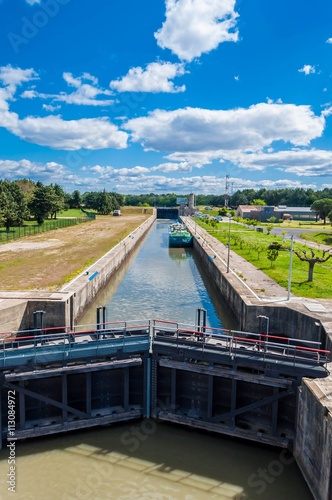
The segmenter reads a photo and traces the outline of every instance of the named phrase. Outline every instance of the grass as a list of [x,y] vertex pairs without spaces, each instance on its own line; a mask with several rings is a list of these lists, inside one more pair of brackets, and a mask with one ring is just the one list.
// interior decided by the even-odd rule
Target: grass
[[323,233],[319,232],[317,233],[305,233],[301,234],[301,238],[302,238],[308,241],[312,241],[318,244],[329,245],[332,247],[332,232],[328,233]]
[[78,223],[85,222],[89,222],[84,216],[79,218],[74,217],[70,218],[67,215],[67,218],[50,219],[46,220],[43,224],[38,225],[35,221],[26,221],[23,226],[10,228],[8,232],[5,228],[0,228],[0,243],[5,243],[25,237],[33,236],[38,234],[55,230],[62,228],[76,225]]
[[[0,252],[0,269],[1,273],[0,286],[0,291],[13,290],[59,290],[64,285],[95,262],[144,221],[150,214],[142,214],[142,209],[135,208],[129,210],[132,214],[126,214],[122,217],[104,216],[97,216],[96,220],[58,230],[54,233],[45,233],[36,235],[28,240],[29,247],[24,248],[27,240],[16,242],[17,248],[9,251]],[[43,247],[44,243],[51,244]]]
[[[0,228],[0,244],[5,243],[25,237],[28,237],[69,226],[73,226],[78,223],[89,222],[85,214],[79,209],[68,209],[58,213],[56,219],[46,219],[43,224],[39,225],[33,220],[25,221],[23,226],[19,227],[13,227],[8,231],[3,227]],[[151,215],[153,211],[153,208],[130,207],[123,207],[121,210],[123,216],[143,214]],[[95,212],[92,209],[91,212]]]
[[[283,238],[275,235],[269,235],[232,223],[230,227],[231,229],[231,249],[266,274],[281,286],[287,289],[290,260],[290,241],[283,242]],[[332,257],[326,263],[317,263],[314,268],[314,275],[313,282],[308,282],[308,263],[300,261],[297,256],[293,253],[292,269],[291,292],[297,296],[312,298],[332,298],[331,276],[332,270]],[[229,224],[222,222],[214,229],[207,223],[201,219],[196,222],[220,241],[227,244]],[[284,248],[278,251],[278,257],[274,263],[270,261],[267,256],[267,252],[268,246],[273,242],[279,242]],[[293,250],[309,249],[306,245],[294,244]],[[330,240],[332,235],[325,234],[325,242]],[[309,234],[313,241],[317,241],[314,238],[315,233]],[[322,255],[322,251],[318,250],[314,250],[316,254]],[[258,250],[261,246],[261,252]]]
[[[67,209],[69,210],[64,210],[58,213],[57,212],[57,217],[62,218],[70,217],[69,218],[75,217],[80,218],[85,216],[85,214],[79,209]],[[94,210],[87,210],[90,212],[94,212]]]

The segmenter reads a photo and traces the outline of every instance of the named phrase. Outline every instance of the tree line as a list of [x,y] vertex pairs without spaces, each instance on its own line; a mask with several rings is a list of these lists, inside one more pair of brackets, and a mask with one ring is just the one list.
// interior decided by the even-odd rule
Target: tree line
[[[42,224],[45,219],[56,218],[59,212],[71,208],[81,208],[93,210],[99,214],[107,215],[120,208],[124,205],[131,206],[147,206],[172,207],[177,206],[177,198],[186,198],[187,195],[181,195],[173,193],[159,194],[152,193],[135,195],[131,194],[123,195],[115,192],[101,191],[95,191],[80,193],[77,189],[70,194],[65,192],[59,184],[44,185],[41,181],[35,182],[28,179],[15,180],[17,181],[0,180],[0,225],[7,228],[22,225],[25,220],[34,219],[38,224]],[[324,220],[329,217],[332,210],[332,189],[326,188],[317,192],[311,189],[306,190],[302,188],[292,189],[285,188],[274,190],[261,189],[257,190],[247,189],[233,193],[228,199],[228,207],[235,208],[239,205],[249,205],[262,204],[274,206],[280,205],[304,207],[309,205],[317,215]],[[195,199],[196,205],[208,205],[218,207],[225,207],[225,194],[215,195],[196,194]]]
[[94,192],[85,192],[82,196],[78,190],[70,194],[66,193],[59,184],[55,184],[45,185],[39,181],[35,183],[27,178],[15,181],[0,180],[0,226],[4,227],[8,230],[12,227],[22,226],[26,220],[34,219],[38,224],[42,224],[46,219],[56,218],[58,213],[71,208],[75,208],[79,209],[83,208],[93,210],[102,215],[107,215],[124,205],[124,197],[120,194],[113,192],[102,191]]
[[[289,188],[270,190],[264,188],[259,190],[249,189],[239,190],[228,196],[228,206],[232,208],[236,208],[240,205],[255,205],[257,200],[263,200],[263,204],[270,206],[276,206],[281,205],[301,207],[309,207],[317,200],[328,198],[332,199],[332,189],[325,188],[325,189],[316,191],[309,189],[298,188],[294,189]],[[177,198],[187,198],[186,194],[181,195],[172,193],[162,194],[148,193],[150,194],[128,195],[125,196],[125,205],[132,206],[162,206],[169,207],[176,206]],[[195,199],[196,205],[206,205],[220,207],[225,206],[225,194],[215,195],[196,194]]]

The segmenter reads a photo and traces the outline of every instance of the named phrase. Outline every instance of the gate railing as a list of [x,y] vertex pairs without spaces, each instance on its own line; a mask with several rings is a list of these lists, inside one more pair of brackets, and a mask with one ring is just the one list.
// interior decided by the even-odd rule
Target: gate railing
[[264,360],[285,361],[297,364],[324,366],[330,361],[330,351],[321,349],[319,342],[309,341],[267,334],[215,328],[199,325],[190,325],[158,319],[111,322],[103,321],[94,325],[78,325],[72,328],[65,326],[53,328],[35,328],[30,330],[0,333],[0,368],[6,367],[20,358],[23,364],[25,360],[32,360],[41,362],[42,354],[49,360],[48,352],[58,353],[61,351],[64,359],[72,357],[74,352],[78,352],[98,355],[109,350],[130,348],[131,351],[136,344],[138,349],[150,351],[155,343],[172,345],[178,347],[189,347],[197,351],[212,351],[226,354],[233,359],[240,356],[252,356]]

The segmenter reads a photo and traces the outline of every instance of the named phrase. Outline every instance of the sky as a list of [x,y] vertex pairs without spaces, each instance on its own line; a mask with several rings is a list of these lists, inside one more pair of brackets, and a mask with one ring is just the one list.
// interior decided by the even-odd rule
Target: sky
[[106,190],[126,194],[160,193],[229,194],[246,188],[261,189],[301,188],[319,190],[332,187],[332,1],[326,0],[206,0],[0,0],[0,178],[11,180],[26,178],[46,184],[60,184],[67,193]]

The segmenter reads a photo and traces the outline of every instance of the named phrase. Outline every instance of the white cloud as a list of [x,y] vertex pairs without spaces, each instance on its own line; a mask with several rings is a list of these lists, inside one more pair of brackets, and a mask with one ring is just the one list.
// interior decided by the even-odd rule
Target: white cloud
[[210,110],[198,108],[190,108],[178,109],[173,111],[155,110],[145,117],[136,118],[128,121],[124,128],[132,131],[132,138],[134,142],[139,142],[148,150],[183,152],[194,152],[198,153],[225,150],[256,151],[277,141],[289,142],[295,145],[308,145],[313,139],[321,136],[325,125],[324,116],[315,116],[310,107],[305,105],[297,106],[292,104],[260,103],[246,109],[240,108],[229,110]]
[[75,150],[83,148],[92,150],[108,148],[122,149],[127,147],[127,133],[120,130],[105,118],[94,118],[75,120],[64,120],[59,116],[35,117],[29,116],[21,120],[17,117],[11,125],[5,127],[10,131],[19,137],[27,141],[44,146],[48,146],[55,149],[71,150]]
[[[80,169],[86,172],[86,176],[71,174],[66,166],[55,162],[48,162],[44,164],[34,162],[24,159],[17,161],[0,159],[0,176],[13,180],[23,178],[29,178],[35,181],[39,180],[47,184],[59,182],[59,176],[61,176],[61,184],[69,193],[78,188],[80,191],[110,189],[125,193],[143,193],[172,191],[183,194],[191,191],[209,194],[224,192],[224,177],[211,175],[196,176],[192,177],[172,178],[161,175],[150,175],[150,169],[140,166],[129,168],[114,168],[110,166],[104,166],[96,165]],[[230,177],[231,182],[235,190],[249,188],[257,189],[263,187],[269,189],[301,187],[305,189],[311,188],[316,189],[315,185],[287,179],[254,181],[242,178]]]
[[[98,87],[98,79],[88,73],[84,73],[81,77],[76,78],[70,73],[63,73],[63,77],[67,84],[76,89],[74,92],[70,93],[61,92],[60,94],[52,94],[40,93],[34,90],[27,90],[22,93],[21,97],[31,99],[35,98],[50,99],[54,102],[64,102],[68,104],[100,106],[108,106],[114,103],[114,99],[95,99],[99,96],[109,96],[113,94],[110,90],[104,90]],[[93,85],[84,82],[85,80],[92,81]]]
[[14,93],[16,90],[17,86],[21,85],[22,83],[37,79],[39,78],[38,75],[32,68],[24,70],[18,67],[16,69],[9,64],[6,66],[0,66],[0,81],[6,86],[10,87]]
[[222,159],[230,161],[239,168],[255,171],[263,171],[271,168],[299,176],[309,177],[310,176],[332,176],[332,151],[311,149],[307,150],[301,149],[292,149],[283,151],[271,152],[260,152],[247,154],[239,152],[225,152],[221,153]]
[[330,116],[332,113],[332,106],[328,105],[328,107],[322,111],[322,115],[325,117]]
[[96,165],[88,169],[97,174],[104,180],[110,179],[114,180],[116,178],[127,177],[131,178],[132,177],[138,178],[149,172],[149,168],[138,166],[131,168],[123,168],[117,169],[110,166],[104,166]]
[[[181,194],[185,193],[194,192],[205,194],[219,194],[224,192],[225,186],[225,178],[210,175],[176,178],[171,178],[164,176],[154,176],[150,175],[140,179],[120,178],[114,181],[113,185],[115,190],[122,193],[159,193],[172,192]],[[230,181],[234,187],[234,190],[250,188],[254,189],[263,188],[270,189],[293,188],[316,189],[315,183],[306,184],[299,181],[294,181],[287,179],[265,180],[250,180],[242,178],[230,178]]]
[[117,80],[110,81],[110,87],[120,92],[125,92],[129,91],[138,92],[148,92],[157,93],[161,92],[170,93],[185,92],[185,86],[175,87],[173,82],[171,80],[176,77],[182,76],[186,72],[183,64],[173,64],[169,62],[155,62],[147,65],[145,70],[140,67],[135,67],[130,69],[127,75]]
[[[50,116],[42,117],[30,116],[20,119],[19,114],[9,111],[9,101],[13,100],[17,87],[23,83],[38,78],[37,73],[32,69],[23,70],[19,68],[6,67],[0,67],[0,80],[5,86],[0,89],[0,125],[15,135],[29,142],[44,146],[48,146],[55,149],[74,150],[83,148],[93,150],[97,149],[110,148],[122,149],[127,147],[128,134],[117,127],[104,117],[73,120],[63,120],[61,116]],[[85,86],[82,82],[83,77],[97,83],[96,79],[87,73],[75,80],[68,72],[64,77],[76,85],[77,91],[73,94],[80,95],[80,99],[86,98],[89,102],[93,101],[92,97],[100,93],[110,93],[110,91],[101,91],[89,85]],[[36,90],[27,90],[22,95],[27,98],[40,97]]]
[[31,5],[38,4],[42,3],[41,2],[41,0],[26,0],[27,3]]
[[327,150],[295,148],[288,150],[275,151],[271,148],[267,148],[263,151],[251,152],[245,152],[237,150],[232,151],[226,150],[215,151],[207,153],[176,153],[166,156],[173,161],[177,161],[200,168],[213,160],[218,160],[222,163],[229,162],[237,168],[252,171],[264,171],[268,169],[275,169],[292,174],[306,177],[310,176],[317,177],[332,176],[332,151]]
[[46,111],[50,111],[53,112],[61,108],[61,106],[59,105],[56,106],[52,105],[43,104],[42,106]]
[[305,65],[300,69],[297,71],[302,72],[306,75],[312,74],[316,73],[316,70],[314,66],[309,65]]
[[216,48],[220,43],[230,41],[234,42],[238,40],[238,33],[235,28],[238,15],[235,11],[235,6],[236,0],[211,0],[207,1],[197,0],[166,0],[166,19],[161,28],[155,33],[155,37],[159,46],[164,49],[168,48],[182,60],[190,61],[199,56],[203,53],[207,53]]
[[12,180],[23,178],[42,180],[45,178],[48,180],[54,176],[54,178],[65,175],[65,168],[63,165],[53,162],[48,162],[44,164],[36,163],[26,159],[18,160],[20,161],[6,160],[0,160],[0,176]]
[[330,39],[329,37],[326,41],[326,43],[332,44],[332,36]]
[[193,166],[193,167],[200,168],[206,165],[211,163],[213,159],[220,158],[220,155],[216,154],[216,151],[203,151],[199,152],[175,152],[170,154],[165,157],[173,162],[180,162],[180,164],[186,163]]
[[85,72],[83,74],[81,77],[73,77],[72,73],[68,72],[64,72],[63,75],[64,80],[68,83],[68,85],[72,86],[76,88],[80,88],[83,80],[87,80],[91,81],[94,85],[98,85],[98,79],[89,73]]
[[193,165],[186,161],[182,161],[184,162],[176,163],[172,163],[168,162],[160,164],[151,168],[150,170],[153,171],[166,172],[164,173],[175,172],[191,172],[193,168]]

